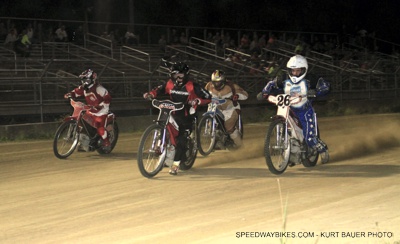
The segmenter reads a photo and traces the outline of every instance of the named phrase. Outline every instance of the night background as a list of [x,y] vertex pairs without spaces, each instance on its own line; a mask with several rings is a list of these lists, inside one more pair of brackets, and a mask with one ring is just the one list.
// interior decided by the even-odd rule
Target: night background
[[[254,30],[270,30],[342,33],[342,25],[345,25],[347,34],[352,34],[363,27],[369,34],[375,32],[375,37],[391,42],[400,43],[400,22],[397,11],[398,7],[398,2],[394,0],[366,1],[356,0],[331,0],[327,1],[315,0],[300,1],[296,0],[262,1],[220,0],[216,1],[206,0],[192,0],[188,1],[176,0],[161,1],[157,0],[132,0],[133,6],[133,24],[143,24],[204,27],[245,29]],[[84,9],[88,10],[88,20],[96,22],[107,22],[130,23],[129,0],[89,0],[85,1],[73,0],[66,1],[44,0],[2,0],[1,16],[6,17],[69,20],[85,21]]]

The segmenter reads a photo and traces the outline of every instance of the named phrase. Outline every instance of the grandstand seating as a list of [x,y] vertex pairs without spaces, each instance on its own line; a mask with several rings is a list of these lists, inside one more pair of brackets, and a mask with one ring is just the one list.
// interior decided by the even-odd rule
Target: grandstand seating
[[[142,94],[155,85],[166,80],[168,71],[160,64],[160,59],[167,56],[173,61],[186,61],[191,68],[192,75],[197,82],[202,83],[207,82],[211,73],[214,69],[224,69],[231,79],[246,89],[250,95],[250,99],[243,104],[257,104],[256,95],[274,74],[269,74],[253,66],[250,54],[236,50],[227,48],[221,50],[214,44],[195,37],[191,38],[188,45],[167,46],[166,52],[161,51],[157,45],[142,45],[131,47],[120,45],[116,45],[92,34],[87,34],[83,46],[71,43],[49,42],[34,44],[30,56],[25,58],[19,56],[14,51],[4,48],[0,48],[0,93],[2,98],[0,102],[0,115],[37,114],[62,114],[69,110],[62,95],[78,84],[77,76],[82,70],[90,67],[98,72],[100,82],[109,89],[113,97],[113,109],[120,111],[141,111],[149,109],[148,104],[143,102]],[[397,59],[387,55],[377,53],[373,54],[364,54],[364,61],[369,62],[370,67],[362,67],[358,60],[354,60],[354,55],[340,62],[332,55],[312,51],[306,54],[310,65],[310,72],[323,76],[333,84],[333,97],[338,100],[345,99],[361,99],[394,98],[399,96],[399,83],[397,75],[399,68],[399,64]],[[278,40],[278,45],[273,49],[262,49],[260,56],[270,62],[275,62],[277,67],[276,72],[285,70],[285,65],[289,57],[295,54],[293,45]],[[230,55],[236,55],[241,57],[243,61],[234,63],[229,59]],[[349,52],[354,54],[354,50],[340,49],[340,55],[345,56]],[[253,68],[256,72],[250,73]]]

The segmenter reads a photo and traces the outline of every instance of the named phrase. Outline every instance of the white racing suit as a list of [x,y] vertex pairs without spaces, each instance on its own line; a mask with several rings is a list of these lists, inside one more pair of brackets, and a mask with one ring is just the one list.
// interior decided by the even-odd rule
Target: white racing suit
[[246,100],[248,97],[248,93],[245,91],[238,85],[231,82],[227,81],[223,87],[219,90],[215,88],[212,82],[208,82],[204,88],[211,94],[213,98],[226,99],[227,102],[218,106],[224,115],[225,123],[225,127],[231,138],[238,147],[241,146],[242,142],[239,131],[235,127],[239,117],[240,109],[240,104],[236,101],[231,100],[235,95],[239,96],[237,100]]

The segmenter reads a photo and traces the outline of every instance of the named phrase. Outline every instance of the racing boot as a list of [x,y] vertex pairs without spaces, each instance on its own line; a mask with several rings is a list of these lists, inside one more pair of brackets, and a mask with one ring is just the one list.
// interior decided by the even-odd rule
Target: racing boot
[[111,146],[111,144],[109,140],[108,136],[104,139],[103,140],[102,144],[103,148],[105,148],[109,149]]
[[235,145],[234,146],[235,149],[239,148],[242,144],[242,140],[240,136],[239,130],[236,129],[231,135],[230,133],[230,137],[233,141]]
[[169,171],[169,174],[172,175],[177,175],[178,173],[180,161],[174,161]]
[[164,162],[164,166],[169,167],[171,167],[174,161],[175,154],[176,150],[175,152],[175,147],[172,145],[171,145],[167,147],[166,157]]
[[320,154],[321,158],[321,163],[324,164],[329,162],[329,153],[327,149],[325,152],[321,152]]

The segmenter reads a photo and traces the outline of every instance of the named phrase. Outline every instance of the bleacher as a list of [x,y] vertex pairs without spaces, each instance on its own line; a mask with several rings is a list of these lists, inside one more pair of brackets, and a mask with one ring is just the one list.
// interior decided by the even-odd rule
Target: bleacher
[[[222,49],[214,44],[195,37],[190,38],[188,45],[183,46],[179,45],[167,46],[166,51],[161,51],[157,45],[144,45],[132,46],[116,45],[107,39],[91,34],[86,34],[84,45],[77,45],[72,43],[46,42],[33,45],[30,56],[25,58],[21,57],[13,51],[5,48],[0,48],[0,92],[2,98],[0,102],[0,114],[3,116],[39,114],[43,117],[46,114],[62,114],[68,111],[63,95],[78,84],[77,74],[90,67],[98,73],[100,82],[112,93],[113,99],[112,109],[118,111],[134,114],[139,114],[143,111],[149,109],[148,104],[143,102],[142,94],[159,83],[168,80],[168,70],[160,64],[160,59],[167,56],[173,61],[185,61],[191,68],[191,74],[198,83],[206,83],[214,69],[223,69],[233,81],[237,83],[249,92],[250,98],[244,104],[257,106],[256,95],[274,74],[269,74],[264,70],[254,67],[250,54],[229,48]],[[332,55],[312,51],[305,54],[309,62],[309,72],[316,73],[331,81],[333,88],[332,98],[339,100],[354,99],[391,99],[399,96],[399,82],[396,74],[399,69],[398,59],[380,54],[376,54],[363,57],[372,65],[364,67],[354,60],[350,59],[340,62]],[[295,54],[293,45],[279,40],[273,49],[262,48],[260,59],[276,63],[276,72],[285,70],[285,66],[288,58]],[[240,57],[242,61],[233,63],[229,58],[233,55]],[[342,55],[348,52],[354,52],[347,49],[341,49]],[[250,70],[257,71],[250,74]]]

